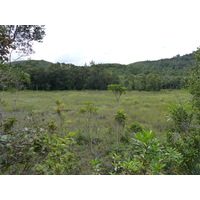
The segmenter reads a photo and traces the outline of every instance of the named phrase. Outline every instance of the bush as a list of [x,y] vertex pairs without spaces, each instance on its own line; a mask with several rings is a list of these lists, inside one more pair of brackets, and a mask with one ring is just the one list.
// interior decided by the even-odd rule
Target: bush
[[189,130],[192,120],[193,115],[192,110],[192,105],[188,102],[184,103],[186,104],[176,104],[170,107],[169,110],[170,115],[170,119],[173,120],[175,127],[174,131],[181,132],[187,132]]
[[138,123],[136,122],[132,122],[132,124],[131,125],[126,127],[126,132],[133,133],[142,132],[144,130],[142,126]]
[[74,153],[72,153],[71,148],[74,143],[74,141],[67,136],[62,138],[56,135],[57,134],[52,135],[46,130],[38,126],[37,128],[31,128],[25,127],[21,129],[12,129],[12,125],[13,119],[11,119],[10,122],[8,120],[4,125],[6,128],[4,134],[0,136],[0,174],[71,174],[75,173],[76,168],[74,164],[76,161],[76,157]]
[[130,125],[125,127],[125,131],[123,135],[121,137],[121,141],[125,143],[130,143],[131,139],[132,136],[133,138],[133,134],[138,132],[142,132],[144,130],[142,126],[138,123],[136,122],[132,122],[132,124]]
[[113,158],[113,170],[110,174],[177,174],[177,170],[182,163],[182,155],[176,149],[169,146],[165,146],[163,142],[155,137],[155,133],[152,131],[144,131],[139,133],[135,133],[134,136],[132,146],[132,155],[126,155],[124,160],[121,155],[115,155]]

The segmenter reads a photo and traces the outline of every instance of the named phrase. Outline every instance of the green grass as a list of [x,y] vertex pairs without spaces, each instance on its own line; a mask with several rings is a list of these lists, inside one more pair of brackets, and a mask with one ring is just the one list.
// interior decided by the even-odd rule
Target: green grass
[[[179,90],[165,91],[156,92],[149,92],[127,91],[125,95],[122,95],[118,106],[114,96],[111,91],[53,91],[49,92],[45,91],[21,91],[16,93],[4,92],[1,93],[2,98],[6,105],[3,107],[3,119],[5,120],[10,117],[14,117],[18,120],[12,129],[19,130],[30,127],[32,131],[31,133],[35,133],[42,129],[47,131],[51,134],[55,134],[60,137],[72,133],[75,144],[73,147],[73,153],[77,154],[78,164],[76,167],[78,174],[93,174],[91,166],[91,161],[97,158],[101,160],[102,166],[102,174],[107,174],[110,172],[113,160],[113,155],[116,153],[126,157],[132,155],[132,146],[133,130],[130,130],[130,126],[139,123],[138,126],[147,131],[152,130],[156,133],[156,137],[164,141],[166,140],[166,132],[173,127],[173,123],[167,119],[168,109],[173,103],[180,103],[191,99],[192,96],[187,92]],[[119,109],[123,109],[126,116],[125,127],[118,124],[115,120],[115,115]],[[59,99],[65,106],[55,104],[55,99]],[[95,110],[97,107],[97,113],[90,112],[90,108]],[[87,104],[84,102],[93,102],[92,106]],[[59,112],[61,108],[67,108],[66,110]],[[66,116],[62,118],[62,113]],[[85,110],[89,112],[80,112]]]
[[[167,120],[168,108],[172,103],[182,102],[191,98],[191,95],[185,91],[175,90],[170,91],[166,90],[167,91],[153,92],[147,92],[129,91],[121,97],[119,106],[117,107],[114,95],[109,91],[49,91],[51,92],[44,91],[22,91],[15,93],[3,92],[2,95],[3,99],[6,103],[4,110],[4,117],[12,117],[14,109],[16,110],[16,118],[20,120],[24,118],[28,113],[33,112],[39,114],[46,113],[44,122],[52,119],[58,121],[55,110],[56,105],[55,103],[55,99],[60,99],[62,103],[64,103],[68,109],[66,120],[68,120],[69,131],[83,130],[85,127],[87,116],[86,114],[81,114],[80,109],[83,105],[84,102],[92,102],[98,109],[97,115],[94,115],[91,120],[94,127],[98,127],[96,132],[104,132],[113,126],[114,120],[114,115],[118,109],[124,109],[127,116],[126,124],[129,124],[134,121],[140,123],[148,129],[151,129],[159,133],[163,132],[168,129],[171,125]],[[15,99],[16,101],[16,109],[15,106]]]

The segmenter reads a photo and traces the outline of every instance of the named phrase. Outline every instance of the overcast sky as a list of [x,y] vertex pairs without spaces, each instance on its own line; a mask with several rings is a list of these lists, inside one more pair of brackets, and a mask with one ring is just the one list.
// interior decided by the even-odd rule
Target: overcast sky
[[46,36],[43,42],[34,45],[35,54],[30,56],[33,59],[43,59],[48,61],[72,63],[78,65],[83,65],[93,60],[97,63],[117,63],[128,64],[138,61],[149,60],[153,60],[172,57],[178,54],[183,55],[196,50],[200,45],[200,28],[199,23],[200,17],[199,4],[199,0],[62,0],[55,1],[36,1],[21,12],[17,12],[15,6],[19,7],[19,1],[14,5],[13,10],[16,14],[15,25],[19,17],[19,23],[33,24],[42,24],[46,25]]

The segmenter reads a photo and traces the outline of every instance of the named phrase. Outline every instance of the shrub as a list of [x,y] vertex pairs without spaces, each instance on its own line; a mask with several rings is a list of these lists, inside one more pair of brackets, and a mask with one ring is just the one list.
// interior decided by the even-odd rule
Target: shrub
[[139,133],[135,133],[134,136],[132,146],[132,155],[126,155],[124,160],[121,155],[115,155],[113,161],[113,170],[110,174],[177,174],[177,168],[181,165],[182,161],[182,156],[176,149],[169,146],[165,146],[162,141],[156,138],[154,131],[144,131]]
[[68,135],[62,138],[57,136],[56,134],[51,134],[46,130],[41,127],[25,127],[21,129],[13,129],[11,128],[13,120],[5,123],[9,129],[7,128],[3,135],[0,135],[0,174],[73,174],[75,170],[74,164],[76,160],[76,157],[74,153],[72,153],[71,148],[74,143],[73,140],[68,137]]
[[132,122],[132,124],[126,127],[126,132],[134,133],[141,132],[144,130],[142,126],[138,123],[136,122]]
[[185,132],[189,130],[191,123],[193,115],[192,110],[192,105],[188,102],[184,104],[176,104],[172,106],[169,108],[170,118],[171,119],[173,120],[175,127],[175,131],[181,132]]

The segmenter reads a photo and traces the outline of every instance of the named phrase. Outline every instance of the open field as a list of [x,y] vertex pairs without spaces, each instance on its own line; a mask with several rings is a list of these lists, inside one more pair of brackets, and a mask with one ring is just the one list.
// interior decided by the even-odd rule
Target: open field
[[[173,137],[170,132],[174,126],[173,121],[169,120],[168,110],[170,106],[176,103],[180,104],[187,100],[191,100],[191,95],[185,91],[177,90],[166,90],[158,92],[148,92],[128,91],[120,97],[119,104],[111,91],[22,91],[14,93],[6,92],[1,93],[4,104],[3,112],[4,126],[11,135],[20,139],[15,139],[5,146],[8,150],[5,153],[5,157],[10,150],[10,146],[14,145],[18,140],[20,144],[15,148],[29,148],[19,152],[19,156],[23,155],[25,160],[30,160],[26,156],[30,154],[32,160],[20,165],[23,169],[12,166],[3,173],[14,174],[107,174],[178,174],[184,173],[189,174],[188,169],[182,172],[175,170],[181,168],[182,155],[174,149]],[[180,152],[182,147],[188,150],[187,143],[181,143]],[[30,141],[30,148],[23,143],[27,141]],[[174,137],[180,137],[180,134],[175,133]],[[18,149],[12,153],[18,155]],[[198,170],[190,173],[198,174]],[[13,133],[9,128],[11,125]],[[161,164],[163,162],[168,164]]]
[[28,113],[32,112],[38,115],[46,114],[45,121],[53,119],[56,120],[55,103],[55,99],[60,99],[61,102],[64,103],[67,109],[66,114],[66,120],[70,121],[69,126],[70,131],[75,131],[82,128],[86,119],[85,115],[80,113],[80,110],[83,106],[84,102],[91,102],[94,106],[98,108],[97,114],[93,116],[92,120],[105,128],[109,128],[114,120],[114,115],[118,109],[124,109],[126,116],[127,114],[126,124],[130,124],[133,120],[145,126],[146,128],[151,129],[159,133],[164,131],[171,126],[170,122],[167,117],[168,113],[168,107],[173,104],[178,102],[182,102],[191,98],[190,94],[184,91],[176,90],[168,91],[154,92],[145,92],[129,91],[124,95],[122,95],[118,107],[114,95],[109,91],[53,91],[49,92],[45,91],[23,91],[15,93],[5,92],[2,95],[6,104],[4,108],[4,116],[11,117],[14,115],[20,120],[24,118]]

